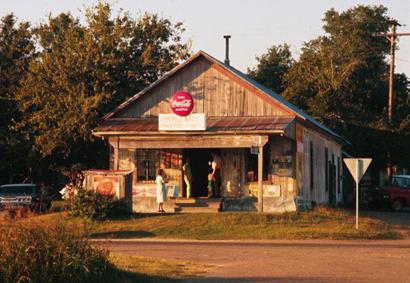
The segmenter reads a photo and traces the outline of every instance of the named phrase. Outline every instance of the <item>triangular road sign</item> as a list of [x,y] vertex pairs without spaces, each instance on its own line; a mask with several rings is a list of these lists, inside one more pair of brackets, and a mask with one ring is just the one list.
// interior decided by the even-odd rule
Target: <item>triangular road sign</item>
[[372,160],[371,158],[346,158],[342,160],[345,162],[345,163],[350,172],[354,179],[357,183],[360,182],[361,179],[365,173]]

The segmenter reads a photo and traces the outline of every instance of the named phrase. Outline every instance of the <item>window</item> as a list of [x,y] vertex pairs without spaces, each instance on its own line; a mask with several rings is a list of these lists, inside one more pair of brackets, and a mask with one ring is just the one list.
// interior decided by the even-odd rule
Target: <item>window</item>
[[156,169],[158,168],[159,162],[159,150],[145,149],[137,149],[137,175],[138,181],[154,181],[156,177]]
[[[258,155],[256,154],[251,154],[250,150],[248,150],[247,153],[247,161],[248,169],[247,176],[248,182],[258,181]],[[270,155],[269,146],[264,146],[263,149],[263,179],[264,181],[268,180],[269,172],[268,172]]]
[[314,188],[314,154],[313,145],[313,141],[310,141],[310,189],[313,190]]
[[325,148],[325,190],[328,191],[329,189],[329,170],[328,157],[329,153],[328,152],[328,148]]
[[339,194],[340,192],[340,179],[341,175],[340,168],[340,157],[337,157],[337,190]]

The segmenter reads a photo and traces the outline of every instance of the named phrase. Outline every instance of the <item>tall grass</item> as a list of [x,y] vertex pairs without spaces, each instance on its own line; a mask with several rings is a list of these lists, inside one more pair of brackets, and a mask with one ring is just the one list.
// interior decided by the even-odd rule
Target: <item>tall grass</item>
[[27,221],[27,219],[20,221],[16,219],[12,221],[4,219],[0,221],[0,282],[8,283],[23,282],[37,283],[58,282],[100,282],[105,277],[110,274],[113,268],[109,262],[107,252],[93,248],[87,241],[81,228],[56,220],[45,222]]

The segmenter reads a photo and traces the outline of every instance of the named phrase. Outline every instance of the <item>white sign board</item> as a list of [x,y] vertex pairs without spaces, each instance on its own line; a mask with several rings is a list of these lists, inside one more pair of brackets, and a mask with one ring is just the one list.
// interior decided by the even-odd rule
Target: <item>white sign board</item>
[[158,125],[159,131],[206,131],[206,118],[205,113],[193,113],[187,116],[180,116],[173,114],[159,114],[159,123]]
[[373,159],[367,158],[344,158],[343,160],[345,163],[351,174],[356,182],[356,183],[360,182],[361,179],[365,173],[372,160]]

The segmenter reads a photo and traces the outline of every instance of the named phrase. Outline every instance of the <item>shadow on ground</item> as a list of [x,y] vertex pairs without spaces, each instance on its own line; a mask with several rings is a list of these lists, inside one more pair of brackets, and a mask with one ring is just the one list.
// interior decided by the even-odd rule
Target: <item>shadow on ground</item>
[[89,237],[94,239],[109,238],[121,238],[125,239],[130,238],[139,238],[154,237],[155,235],[156,234],[150,232],[144,231],[132,231],[126,230],[124,231],[119,231],[99,232],[90,234]]
[[346,279],[329,278],[311,277],[306,278],[296,277],[236,277],[228,278],[212,277],[207,278],[195,278],[183,281],[185,283],[247,283],[251,282],[260,283],[268,282],[283,283],[305,283],[309,282],[311,283],[316,282],[314,283],[331,282],[345,282]]
[[143,283],[163,283],[170,282],[168,283],[179,282],[183,281],[180,279],[175,279],[167,277],[159,276],[150,276],[143,274],[117,269],[117,273],[114,277],[115,282],[128,283],[134,282]]
[[167,217],[175,215],[175,213],[131,213],[133,214],[119,215],[110,217],[110,220],[122,220],[141,219],[153,217]]

